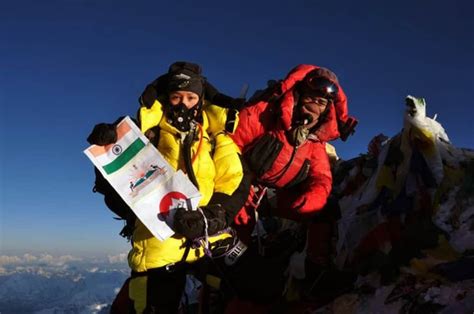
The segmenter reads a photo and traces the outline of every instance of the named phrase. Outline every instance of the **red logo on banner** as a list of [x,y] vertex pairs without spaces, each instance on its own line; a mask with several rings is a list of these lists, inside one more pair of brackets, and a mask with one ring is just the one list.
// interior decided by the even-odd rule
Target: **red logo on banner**
[[174,192],[170,192],[163,197],[160,203],[159,207],[159,211],[158,218],[163,221],[166,220],[167,217],[169,213],[170,209],[175,208],[182,207],[186,207],[186,201],[187,197],[183,194],[181,192],[173,191]]

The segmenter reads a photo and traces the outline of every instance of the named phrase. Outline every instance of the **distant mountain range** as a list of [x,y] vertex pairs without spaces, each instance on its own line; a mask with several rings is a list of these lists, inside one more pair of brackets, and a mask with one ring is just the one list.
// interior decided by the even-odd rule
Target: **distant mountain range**
[[24,257],[0,256],[0,314],[11,314],[34,313],[38,314],[67,313],[73,314],[92,313],[105,313],[129,273],[128,267],[124,260],[124,256],[110,257],[106,260],[87,260],[69,257],[54,257],[45,254],[38,257],[26,253]]

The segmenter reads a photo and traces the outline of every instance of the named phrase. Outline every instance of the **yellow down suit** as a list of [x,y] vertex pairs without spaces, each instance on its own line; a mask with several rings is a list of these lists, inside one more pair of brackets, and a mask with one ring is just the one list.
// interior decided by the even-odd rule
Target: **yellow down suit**
[[[161,299],[180,298],[180,287],[185,285],[181,274],[178,279],[172,274],[179,265],[188,265],[201,259],[205,254],[203,247],[191,248],[185,256],[186,239],[177,234],[163,242],[154,237],[146,227],[137,219],[132,238],[132,249],[129,253],[128,258],[129,265],[132,270],[132,278],[129,284],[129,296],[133,301],[134,311],[138,313],[150,311],[151,303],[159,312],[163,309]],[[235,191],[243,186],[243,167],[238,154],[238,148],[227,134],[234,131],[237,117],[235,112],[204,102],[202,112],[202,123],[197,124],[194,141],[191,146],[192,168],[202,196],[200,207],[208,204],[215,193],[232,198]],[[151,108],[142,107],[138,113],[141,129],[175,170],[179,169],[186,172],[183,148],[183,140],[187,132],[180,132],[168,122],[161,102],[156,100]],[[209,244],[231,236],[228,232],[209,238]],[[151,284],[150,275],[153,271],[159,273],[155,283]],[[235,201],[243,206],[245,199],[240,199]],[[167,290],[166,283],[167,279],[171,287]],[[154,289],[156,285],[161,285],[160,289]],[[172,297],[167,293],[174,290]],[[163,291],[168,291],[165,296]]]

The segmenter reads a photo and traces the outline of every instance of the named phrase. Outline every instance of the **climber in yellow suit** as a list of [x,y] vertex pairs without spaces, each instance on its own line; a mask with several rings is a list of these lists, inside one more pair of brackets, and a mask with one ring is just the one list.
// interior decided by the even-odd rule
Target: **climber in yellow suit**
[[228,134],[233,132],[236,125],[237,111],[210,104],[205,98],[206,81],[201,75],[201,70],[198,65],[186,62],[177,62],[172,65],[158,88],[149,85],[140,99],[145,98],[138,113],[138,121],[142,131],[150,140],[175,170],[183,170],[191,181],[197,186],[202,196],[198,211],[189,211],[181,208],[176,211],[173,228],[177,233],[170,238],[161,241],[154,237],[141,221],[136,219],[132,235],[132,248],[127,257],[132,274],[129,284],[129,297],[132,301],[133,313],[177,313],[185,284],[186,274],[203,260],[206,254],[222,254],[236,243],[233,233],[227,228],[236,214],[244,204],[250,191],[250,180],[245,173],[237,147]]

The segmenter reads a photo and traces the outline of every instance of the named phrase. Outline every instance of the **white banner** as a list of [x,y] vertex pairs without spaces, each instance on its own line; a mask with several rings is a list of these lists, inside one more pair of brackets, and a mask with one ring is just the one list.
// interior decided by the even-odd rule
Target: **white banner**
[[83,151],[87,156],[143,223],[157,239],[164,240],[173,235],[175,231],[171,229],[175,209],[181,207],[196,210],[201,197],[197,189],[182,171],[175,172],[154,146],[148,140],[128,116],[117,125],[118,138],[116,143],[104,146],[93,145]]

